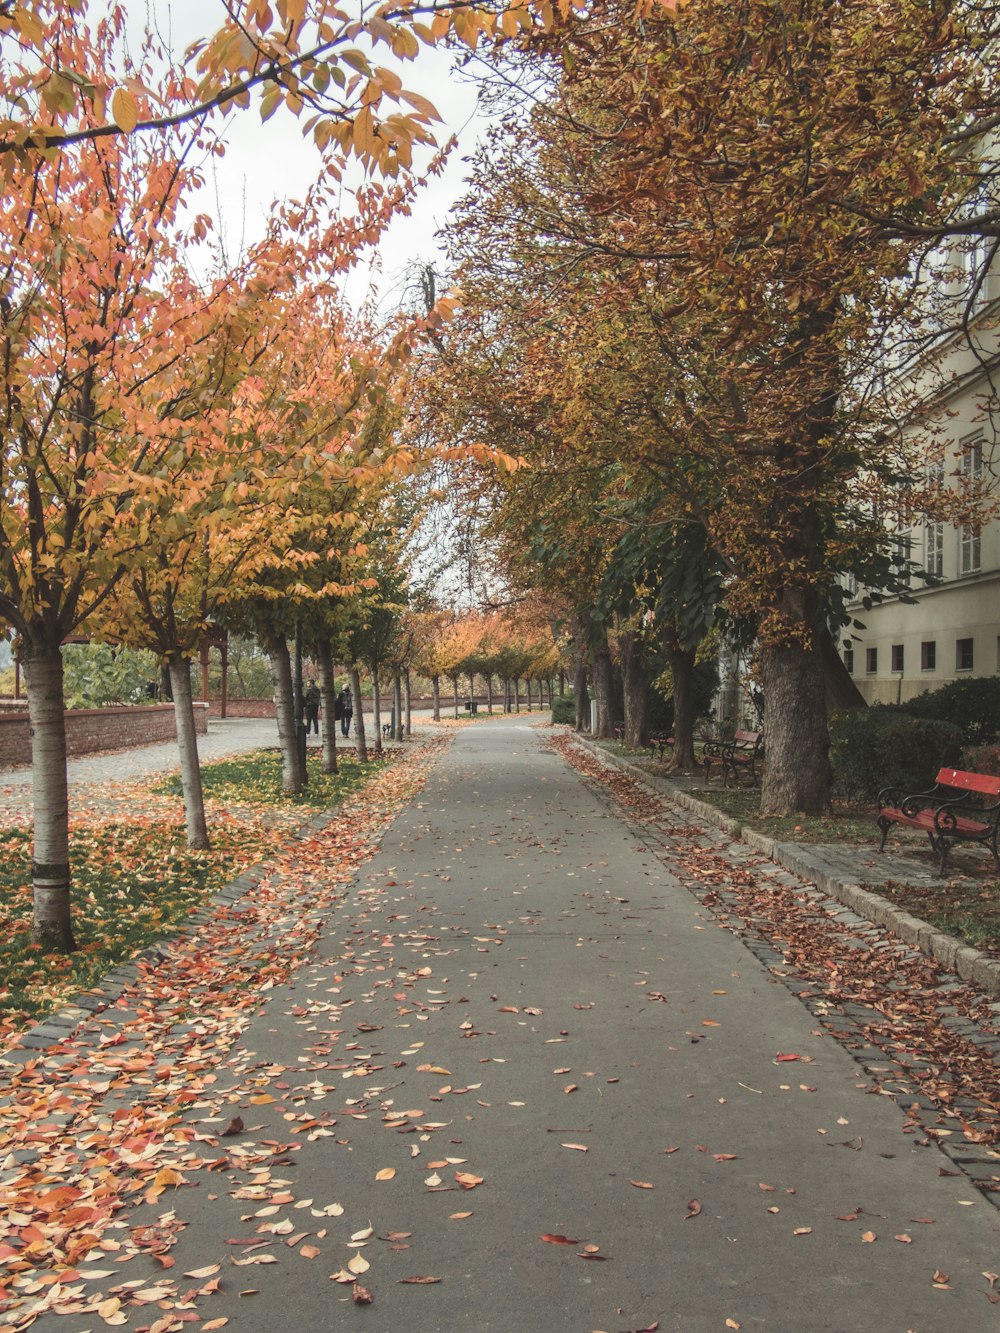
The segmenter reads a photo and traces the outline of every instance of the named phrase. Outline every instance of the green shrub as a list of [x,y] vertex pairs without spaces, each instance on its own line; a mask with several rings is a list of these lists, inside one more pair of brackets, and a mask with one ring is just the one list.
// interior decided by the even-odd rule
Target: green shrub
[[1000,744],[983,744],[985,745],[970,746],[963,750],[959,766],[964,770],[994,776],[1000,777]]
[[572,725],[576,722],[576,705],[574,696],[567,695],[554,698],[552,702],[552,711],[551,715],[553,723],[566,723]]
[[868,801],[874,799],[882,787],[892,785],[913,791],[924,790],[931,786],[939,767],[957,765],[961,756],[962,736],[960,729],[952,723],[932,718],[917,718],[897,706],[875,706],[868,709],[848,712],[836,716],[831,723],[831,753],[837,794],[846,800]]
[[1000,677],[969,678],[953,681],[933,691],[927,691],[902,705],[906,712],[915,717],[933,718],[949,722],[960,729],[966,745],[979,745],[1000,740]]

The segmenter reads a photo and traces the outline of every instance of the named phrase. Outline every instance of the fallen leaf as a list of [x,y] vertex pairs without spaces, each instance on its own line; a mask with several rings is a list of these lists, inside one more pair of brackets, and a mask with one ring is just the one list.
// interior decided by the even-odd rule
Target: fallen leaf
[[449,1215],[449,1220],[463,1220],[472,1216],[473,1212],[456,1212]]
[[562,1234],[544,1233],[540,1238],[543,1242],[560,1245],[575,1245],[581,1242],[577,1240],[571,1239]]
[[455,1180],[465,1189],[473,1189],[483,1182],[484,1178],[465,1172],[455,1172]]
[[696,1199],[688,1200],[688,1211],[685,1217],[685,1220],[698,1216],[702,1210],[702,1204]]
[[800,1227],[793,1230],[793,1235],[804,1235],[812,1233],[812,1227]]
[[235,1135],[244,1131],[244,1123],[241,1117],[237,1115],[231,1118],[226,1127],[221,1133],[220,1137],[226,1137]]
[[629,1183],[636,1188],[646,1190],[651,1190],[654,1188],[652,1184],[648,1182],[635,1180],[630,1180]]
[[862,1243],[874,1243],[877,1239],[876,1233],[870,1230],[862,1233]]
[[574,1143],[562,1143],[561,1146],[565,1148],[585,1153],[589,1151],[589,1147],[585,1145]]
[[395,1168],[384,1168],[377,1171],[375,1179],[378,1181],[387,1181],[393,1179],[396,1174]]
[[408,1277],[398,1280],[402,1284],[431,1285],[440,1283],[442,1279],[436,1276],[421,1275]]
[[373,1293],[367,1288],[355,1282],[353,1286],[352,1295],[354,1302],[360,1305],[369,1305],[373,1303],[374,1299]]

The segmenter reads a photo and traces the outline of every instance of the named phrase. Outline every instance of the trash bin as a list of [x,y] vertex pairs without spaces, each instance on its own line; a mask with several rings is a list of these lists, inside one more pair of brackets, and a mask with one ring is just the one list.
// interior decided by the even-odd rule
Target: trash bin
[[478,711],[478,702],[474,700],[465,700],[465,708],[472,716],[476,716]]

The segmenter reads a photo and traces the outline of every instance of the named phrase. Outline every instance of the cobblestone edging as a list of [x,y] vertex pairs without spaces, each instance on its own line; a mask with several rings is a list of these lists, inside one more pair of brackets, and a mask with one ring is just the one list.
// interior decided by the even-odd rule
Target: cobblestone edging
[[[702,819],[825,892],[867,920],[885,928],[914,949],[919,950],[984,993],[1000,998],[1000,960],[985,954],[903,910],[888,899],[863,886],[834,864],[836,856],[812,850],[808,844],[784,843],[741,824],[712,805],[702,801],[670,781],[649,773],[635,762],[613,754],[585,738],[575,737],[602,759],[663,794]],[[914,874],[927,877],[922,867],[914,867]],[[845,860],[857,856],[852,852],[840,852]]]
[[[168,957],[177,944],[211,919],[219,906],[230,906],[250,892],[270,872],[264,863],[259,863],[244,871],[188,917],[171,936],[157,941],[105,974],[95,986],[75,998],[73,1002],[54,1012],[20,1034],[15,1044],[3,1053],[2,1059],[10,1060],[24,1058],[66,1040],[84,1021],[113,1004],[128,985],[138,979],[140,963],[153,962]],[[335,810],[318,813],[290,834],[290,841],[309,837],[325,829],[334,818]]]

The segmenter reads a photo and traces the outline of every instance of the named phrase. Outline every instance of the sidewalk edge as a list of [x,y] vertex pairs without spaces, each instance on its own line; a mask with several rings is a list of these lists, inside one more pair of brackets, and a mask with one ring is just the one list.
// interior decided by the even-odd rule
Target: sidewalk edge
[[906,911],[878,893],[830,872],[810,858],[801,844],[783,843],[741,824],[715,807],[680,789],[668,779],[651,774],[625,757],[612,754],[589,738],[573,735],[575,739],[602,759],[736,839],[825,892],[866,919],[885,928],[909,946],[933,959],[943,967],[987,994],[1000,998],[1000,960],[970,946]]

